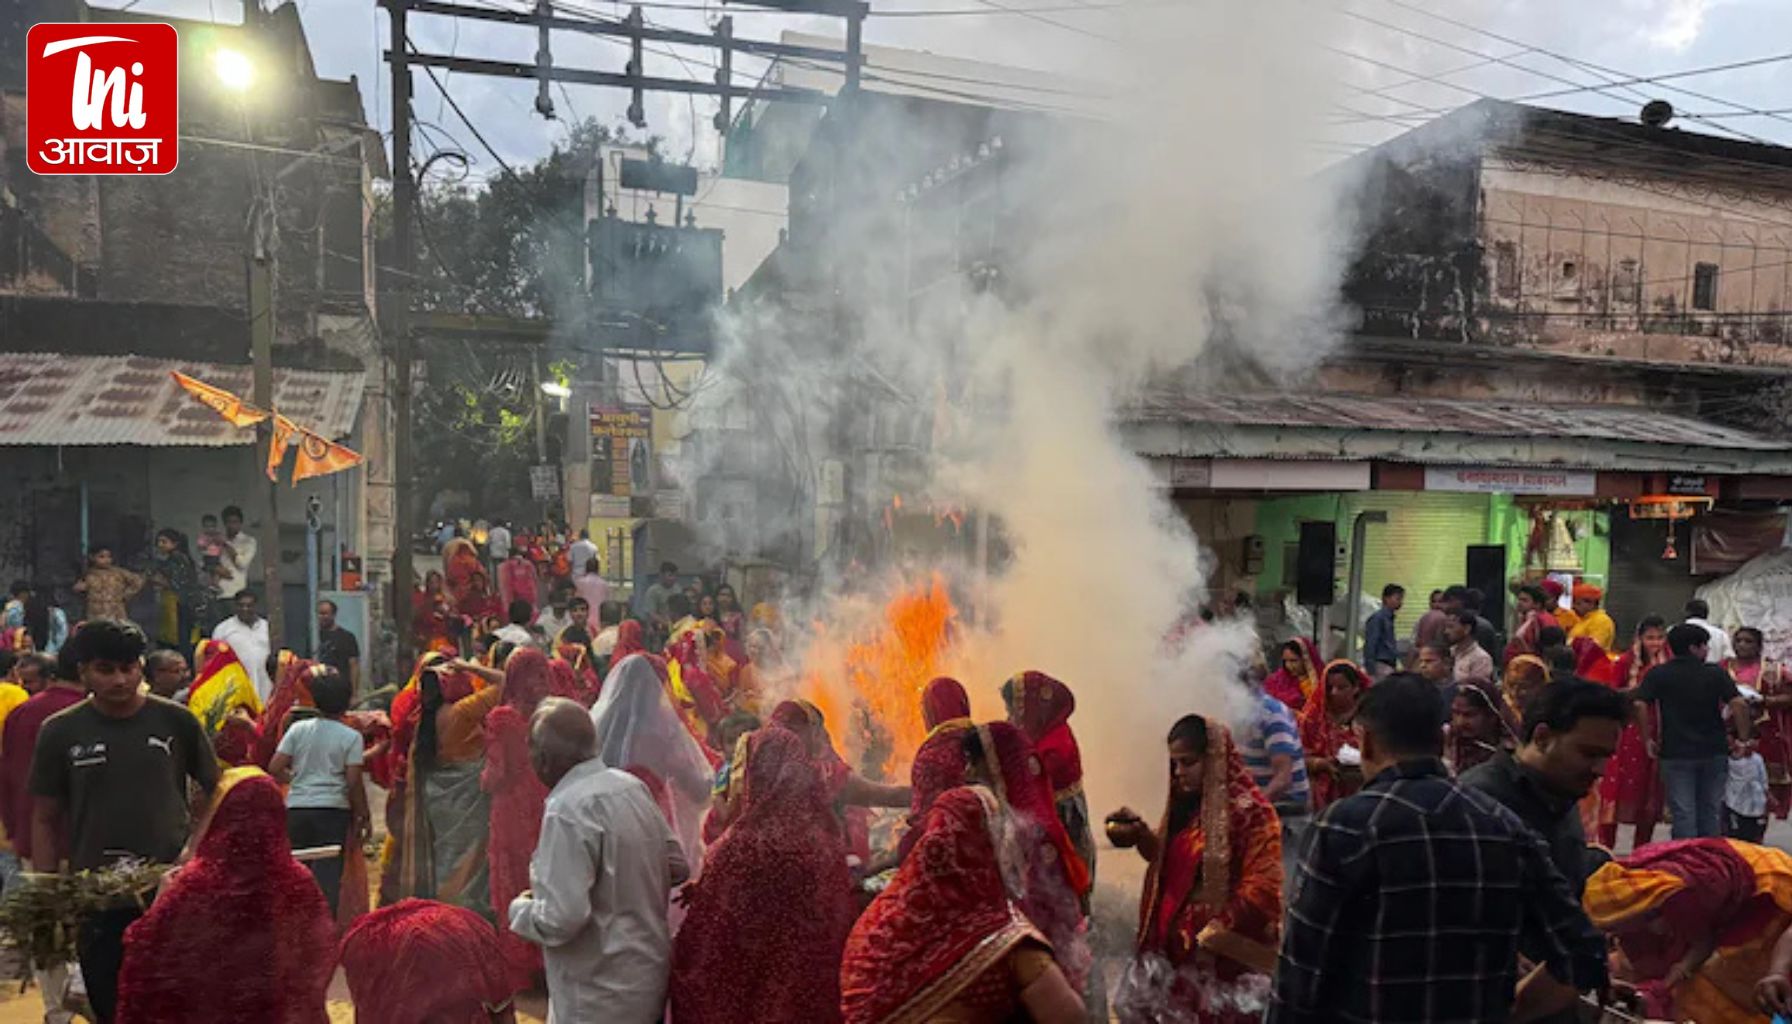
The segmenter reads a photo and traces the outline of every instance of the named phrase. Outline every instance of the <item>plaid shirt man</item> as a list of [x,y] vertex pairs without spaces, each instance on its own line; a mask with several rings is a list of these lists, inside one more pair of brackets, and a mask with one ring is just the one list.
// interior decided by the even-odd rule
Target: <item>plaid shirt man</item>
[[1492,797],[1457,786],[1440,760],[1409,760],[1380,773],[1359,794],[1330,806],[1312,825],[1303,850],[1300,881],[1290,901],[1269,1023],[1323,1022],[1491,1024],[1508,1020],[1513,1003],[1520,943],[1541,952],[1551,975],[1584,992],[1606,985],[1605,949],[1540,840]]

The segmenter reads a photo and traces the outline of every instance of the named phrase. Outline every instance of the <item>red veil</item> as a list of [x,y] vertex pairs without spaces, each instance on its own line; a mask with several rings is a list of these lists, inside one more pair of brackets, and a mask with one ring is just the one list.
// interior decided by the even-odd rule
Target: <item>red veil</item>
[[869,826],[870,814],[866,808],[843,806],[840,801],[842,791],[854,775],[852,770],[834,747],[822,711],[809,701],[785,701],[773,709],[770,722],[794,733],[804,740],[809,763],[816,773],[826,801],[833,809],[842,828],[848,851],[864,863],[870,860]]
[[1068,722],[1076,707],[1074,695],[1065,684],[1041,672],[1029,671],[1013,677],[1004,685],[1003,692],[1016,724],[1030,740],[1043,765],[1055,799],[1064,799],[1080,789],[1083,774],[1079,746]]
[[228,770],[217,789],[193,859],[177,873],[145,915],[128,928],[119,980],[119,1024],[175,1024],[179,1022],[252,1021],[274,1024],[323,1024],[336,933],[328,905],[310,872],[292,858],[287,840],[283,797],[279,786],[257,768]]
[[922,697],[923,721],[929,732],[916,754],[911,770],[911,805],[908,821],[909,831],[901,838],[899,854],[904,857],[918,839],[923,821],[934,800],[945,791],[964,784],[968,763],[963,747],[963,733],[972,727],[968,697],[962,685],[953,679],[943,677],[932,680],[925,688]]
[[1279,700],[1297,715],[1304,710],[1312,693],[1320,686],[1322,661],[1317,647],[1311,639],[1302,636],[1286,641],[1281,650],[1292,650],[1301,658],[1303,673],[1301,678],[1289,673],[1284,666],[1279,666],[1265,679],[1264,688],[1267,693]]
[[887,889],[876,898],[854,926],[846,946],[841,973],[842,1007],[846,1024],[888,1024],[929,1020],[990,968],[997,965],[1024,940],[1043,941],[1037,931],[1011,903],[1002,854],[994,837],[1002,832],[1002,811],[994,796],[983,787],[958,787],[940,795],[927,815],[919,840]]
[[[1360,696],[1373,682],[1360,667],[1346,660],[1337,660],[1325,666],[1306,706],[1301,712],[1299,723],[1302,744],[1307,757],[1336,759],[1342,747],[1357,745],[1352,723],[1335,723],[1327,710],[1331,673],[1341,670],[1349,672],[1357,681]],[[1318,772],[1311,775],[1309,781],[1312,806],[1315,813],[1337,800],[1354,793],[1362,784],[1360,772],[1354,772],[1349,775]]]
[[254,762],[265,770],[274,755],[287,725],[287,717],[295,707],[314,706],[308,684],[310,671],[317,663],[296,656],[291,651],[281,650],[278,657],[278,674],[266,705],[260,717],[260,727],[254,753]]
[[1589,637],[1582,636],[1573,639],[1570,646],[1576,658],[1575,675],[1580,678],[1614,687],[1619,683],[1614,662],[1597,641]]
[[1083,925],[1082,900],[1091,888],[1090,870],[1059,820],[1043,767],[1024,734],[1010,723],[996,722],[975,727],[981,750],[980,779],[986,779],[1015,822],[1018,848],[1025,871],[1025,894],[1017,901],[1020,909],[1048,940],[1073,987],[1081,989],[1092,961],[1080,933]]
[[488,712],[484,722],[486,758],[480,785],[490,795],[488,853],[491,905],[497,912],[500,939],[511,974],[513,990],[526,989],[543,967],[541,949],[509,932],[507,910],[512,900],[530,887],[529,864],[539,837],[547,790],[534,772],[529,753],[529,719],[548,692],[551,674],[548,659],[538,650],[528,646],[514,652],[505,665],[503,703]]
[[840,960],[853,915],[852,884],[845,851],[803,738],[774,725],[749,735],[744,768],[744,807],[736,821],[708,852],[702,876],[689,891],[687,914],[675,940],[670,990],[672,1019],[707,1024],[826,1024],[840,1019]]
[[634,619],[624,620],[618,627],[616,643],[611,654],[610,665],[614,666],[630,655],[645,653],[644,630],[641,622]]
[[429,900],[407,899],[364,915],[342,940],[339,956],[360,1024],[514,1024],[515,1018],[503,953],[493,926],[471,910]]

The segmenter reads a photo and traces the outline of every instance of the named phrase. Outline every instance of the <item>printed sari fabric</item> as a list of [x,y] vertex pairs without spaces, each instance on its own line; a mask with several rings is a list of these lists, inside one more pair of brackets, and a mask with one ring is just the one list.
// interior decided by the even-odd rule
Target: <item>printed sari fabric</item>
[[[924,1024],[949,1007],[971,1000],[1000,1000],[1010,993],[982,984],[987,977],[1000,977],[1010,958],[1027,945],[1045,946],[1042,937],[1012,903],[1010,879],[1019,873],[1006,837],[1010,833],[999,801],[983,787],[958,787],[939,796],[928,814],[914,849],[888,886],[859,918],[848,938],[840,974],[844,1024]],[[1005,1007],[985,1007],[972,1019],[1007,1020],[1018,1007],[1011,1002]]]
[[[529,865],[539,837],[547,790],[534,771],[529,752],[529,720],[550,689],[550,667],[547,658],[536,649],[526,648],[514,652],[506,664],[502,703],[487,714],[483,723],[486,755],[480,781],[490,803],[487,850],[491,907],[508,908],[512,900],[530,887]],[[515,990],[527,988],[543,969],[542,950],[509,932],[507,913],[497,913],[498,929]]]
[[849,853],[858,858],[861,865],[870,861],[870,813],[865,807],[846,805],[842,794],[855,773],[835,748],[823,714],[813,703],[806,701],[786,701],[775,707],[770,718],[773,723],[796,734],[805,741],[809,762],[816,774],[828,804],[833,809]]
[[1079,746],[1068,722],[1075,709],[1075,698],[1068,686],[1040,672],[1028,671],[1005,682],[1002,692],[1013,722],[1027,735],[1046,772],[1057,816],[1093,880],[1097,849],[1087,798],[1082,786],[1083,773]]
[[745,749],[743,810],[719,841],[709,849],[703,875],[688,891],[686,919],[675,940],[670,990],[672,1019],[700,1024],[823,1024],[840,1020],[840,962],[854,908],[845,848],[804,739],[776,725],[751,733]]
[[188,709],[214,732],[230,714],[240,708],[252,716],[261,714],[263,706],[249,673],[231,646],[225,641],[210,640],[199,643],[195,650],[195,659],[200,668],[189,690]]
[[1363,783],[1361,770],[1354,766],[1336,765],[1340,752],[1346,747],[1355,748],[1354,711],[1340,721],[1329,712],[1330,675],[1337,670],[1347,671],[1356,678],[1360,696],[1371,684],[1370,678],[1355,663],[1339,660],[1325,667],[1307,705],[1300,714],[1299,723],[1302,746],[1308,759],[1323,758],[1334,762],[1335,771],[1308,772],[1312,807],[1315,813],[1360,789]]
[[[1589,880],[1583,902],[1593,923],[1616,938],[1647,1002],[1650,1016],[1710,1024],[1754,1024],[1765,1019],[1754,1003],[1754,983],[1769,973],[1773,945],[1792,922],[1792,857],[1780,850],[1732,840],[1709,838],[1657,843],[1622,861],[1605,864]],[[1690,979],[1667,988],[1665,978],[1698,939],[1711,937],[1714,953]]]
[[1009,816],[1022,872],[1023,889],[1015,901],[1022,912],[1046,938],[1072,987],[1082,991],[1094,962],[1087,941],[1083,905],[1091,889],[1089,872],[1057,818],[1042,764],[1022,731],[1007,722],[979,725],[974,729],[981,755],[971,774],[980,781],[986,781]]
[[309,871],[293,859],[288,845],[283,797],[277,783],[253,767],[227,771],[216,791],[193,858],[177,873],[144,916],[127,928],[119,980],[118,1024],[171,1024],[254,1020],[271,1024],[323,1024],[336,934],[328,904]]
[[[1130,1024],[1237,1024],[1260,1020],[1276,960],[1282,910],[1283,877],[1280,821],[1252,780],[1226,729],[1210,721],[1200,808],[1181,821],[1173,794],[1159,831],[1163,837],[1159,854],[1148,870],[1141,901],[1137,957],[1125,974],[1115,1004],[1121,1020]],[[1204,951],[1213,957],[1213,968],[1204,968],[1195,954]]]
[[345,936],[338,953],[359,1024],[514,1024],[515,1016],[505,963],[493,925],[469,910],[429,900],[408,899],[363,916]]
[[1319,687],[1322,662],[1316,645],[1307,637],[1298,637],[1285,643],[1282,652],[1295,654],[1299,661],[1301,670],[1298,674],[1289,672],[1285,664],[1281,665],[1265,679],[1264,690],[1279,700],[1297,715],[1305,708],[1312,694]]
[[922,824],[935,798],[948,790],[965,784],[968,762],[963,743],[964,733],[972,728],[968,695],[956,680],[943,677],[932,680],[922,692],[923,723],[929,731],[917,753],[911,768],[911,806],[907,821],[908,829],[899,843],[899,855],[905,859],[919,835]]

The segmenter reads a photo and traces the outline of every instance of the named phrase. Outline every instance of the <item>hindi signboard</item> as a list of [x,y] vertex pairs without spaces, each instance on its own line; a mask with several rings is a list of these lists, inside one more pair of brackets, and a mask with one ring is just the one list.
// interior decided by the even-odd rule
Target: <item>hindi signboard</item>
[[591,493],[593,497],[604,496],[624,498],[652,496],[654,492],[651,426],[651,410],[637,407],[595,407],[590,410],[589,426],[591,438]]
[[1580,497],[1591,497],[1596,495],[1596,472],[1532,468],[1433,466],[1425,469],[1425,490],[1443,492]]

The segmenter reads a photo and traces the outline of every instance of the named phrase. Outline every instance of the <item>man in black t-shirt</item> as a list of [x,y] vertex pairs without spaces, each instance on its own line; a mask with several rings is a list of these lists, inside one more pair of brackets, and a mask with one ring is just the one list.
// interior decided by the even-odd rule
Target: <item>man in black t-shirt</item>
[[1648,672],[1635,691],[1638,727],[1644,737],[1651,737],[1651,715],[1659,715],[1661,739],[1648,741],[1650,756],[1658,758],[1667,803],[1672,815],[1673,839],[1723,836],[1723,798],[1728,766],[1728,738],[1723,714],[1727,705],[1742,739],[1748,739],[1752,725],[1747,704],[1726,670],[1706,663],[1710,635],[1700,626],[1684,623],[1669,630],[1668,643],[1674,658]]
[[359,662],[361,654],[357,639],[353,633],[339,626],[337,622],[338,608],[334,601],[325,599],[319,602],[317,610],[319,645],[316,660],[335,669],[350,685],[351,703],[359,695]]
[[[34,798],[32,856],[36,869],[44,872],[97,869],[128,857],[172,864],[183,858],[196,812],[188,803],[188,780],[203,800],[218,783],[219,770],[203,727],[185,707],[141,691],[143,654],[148,644],[142,631],[126,620],[100,619],[87,622],[70,641],[71,658],[90,697],[49,718],[40,729],[33,755],[30,790]],[[90,1003],[100,1024],[112,1020],[125,928],[143,913],[134,902],[90,915],[78,935],[77,948]]]

